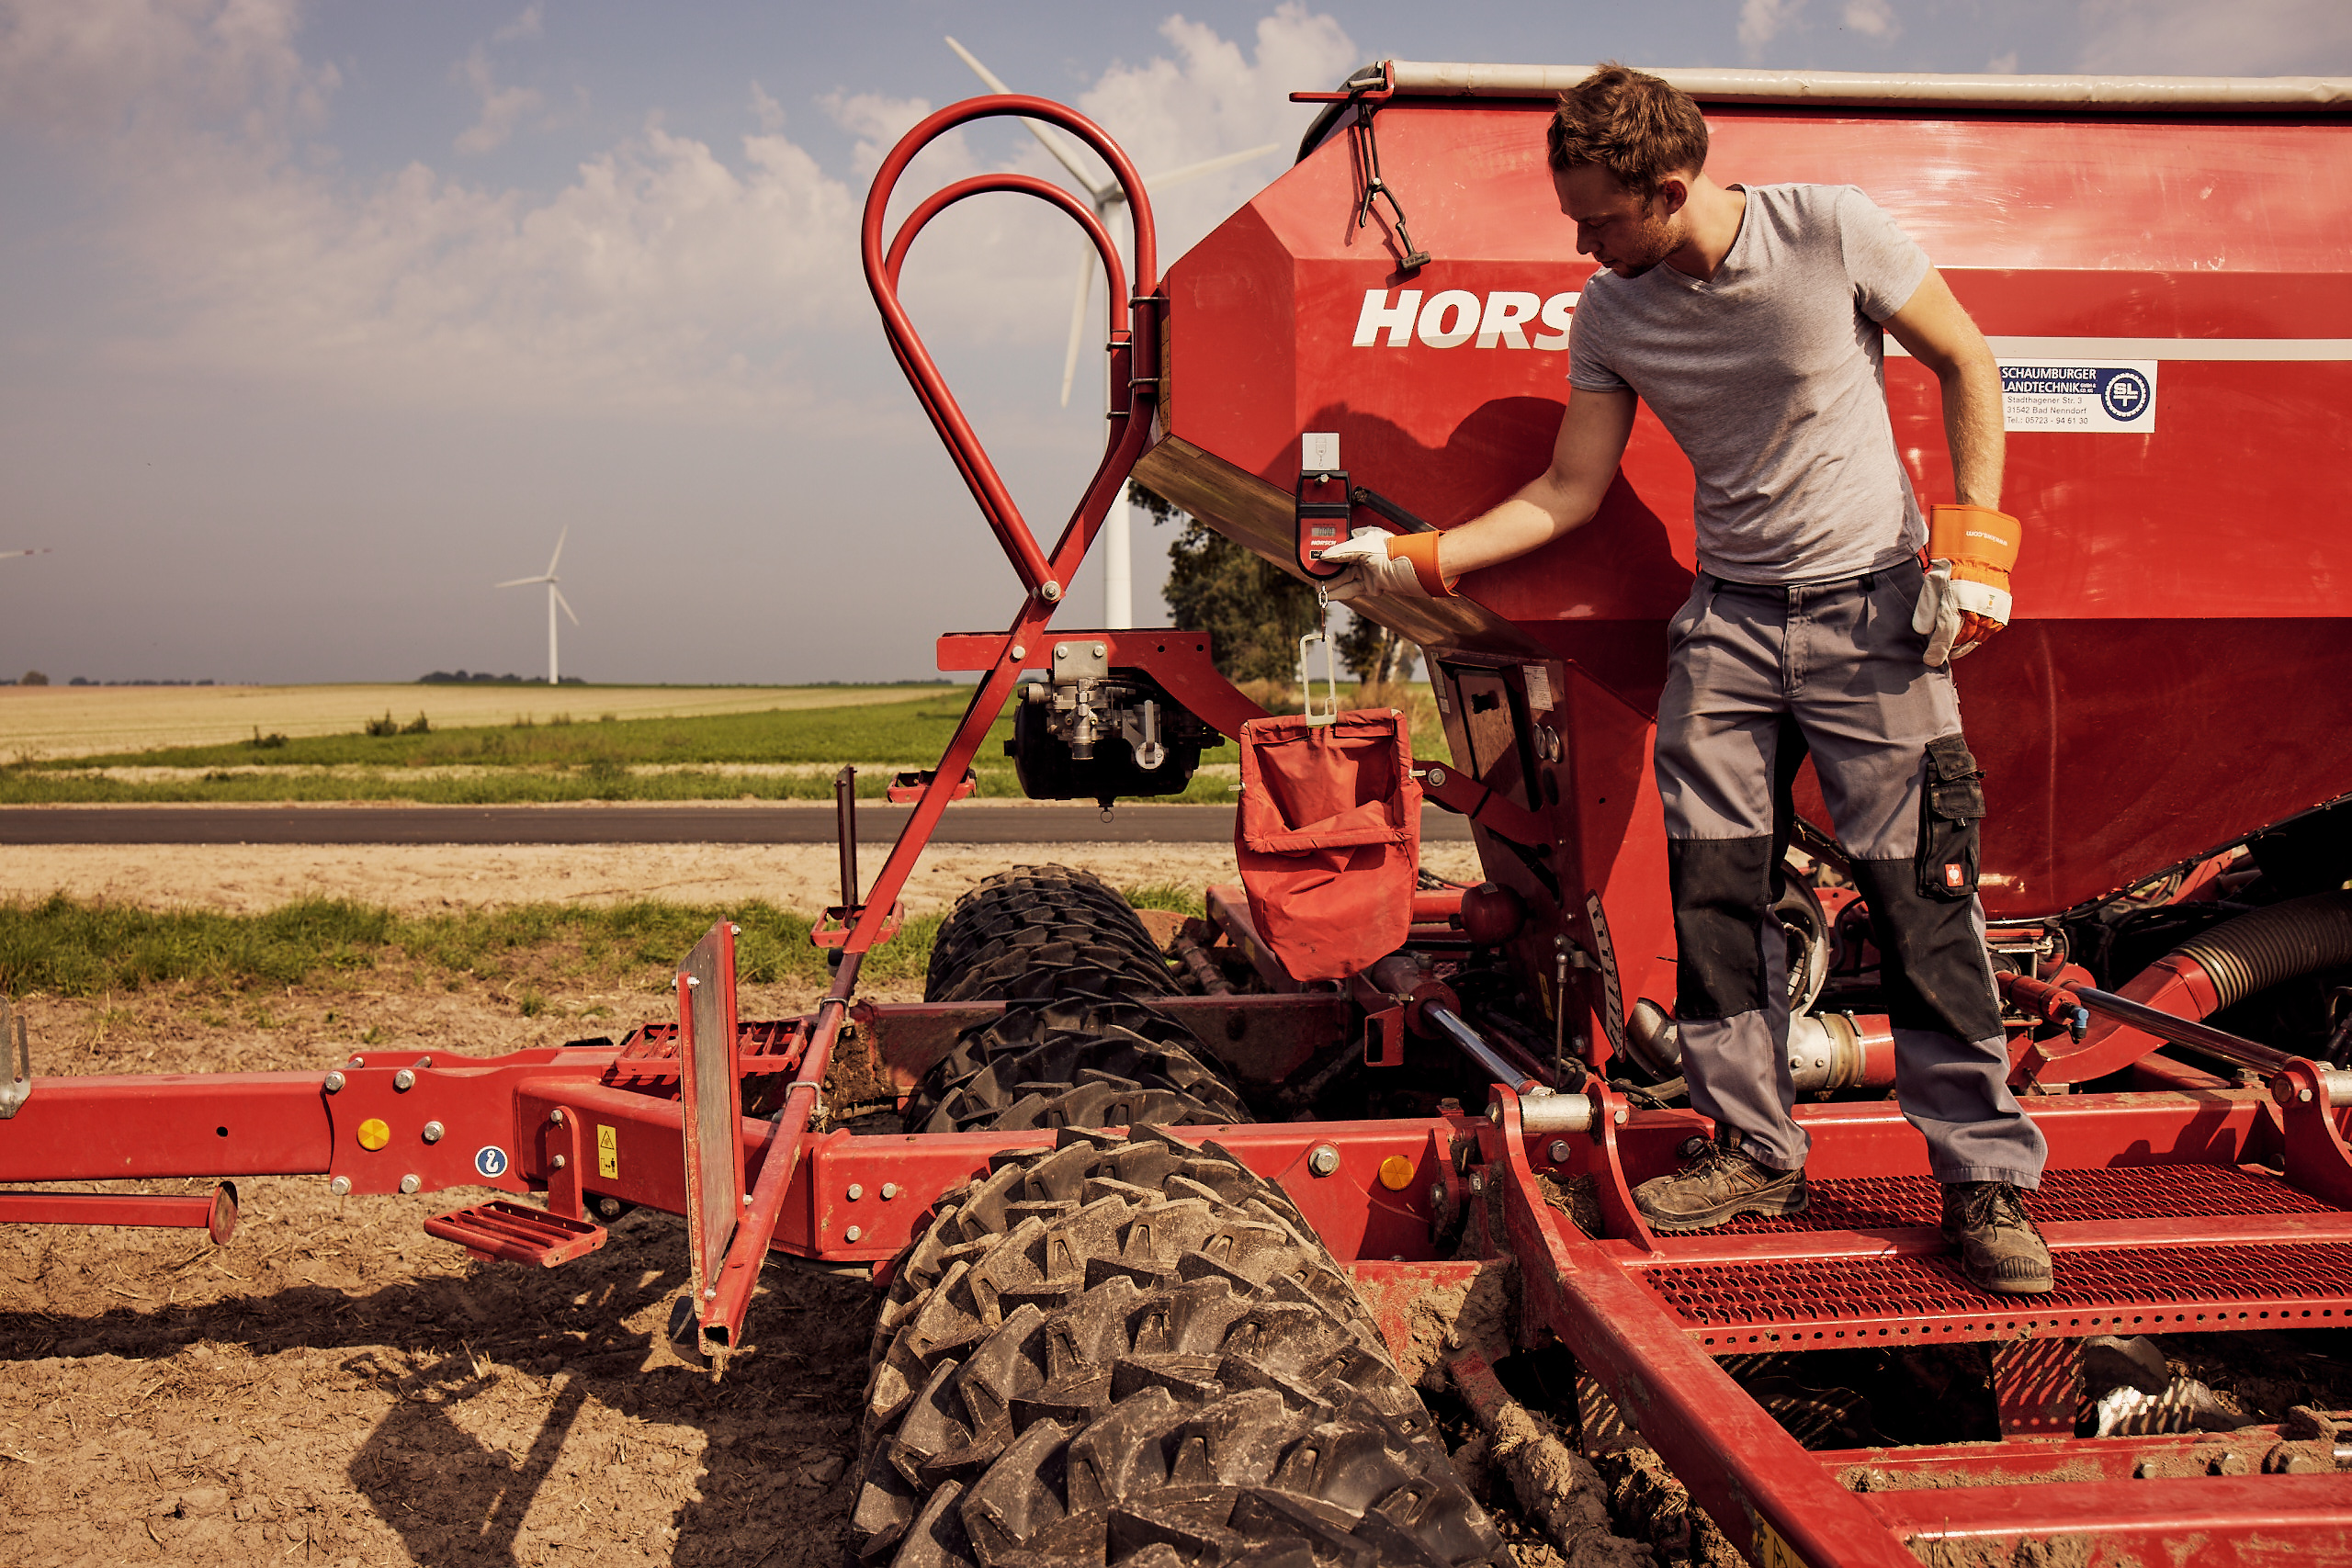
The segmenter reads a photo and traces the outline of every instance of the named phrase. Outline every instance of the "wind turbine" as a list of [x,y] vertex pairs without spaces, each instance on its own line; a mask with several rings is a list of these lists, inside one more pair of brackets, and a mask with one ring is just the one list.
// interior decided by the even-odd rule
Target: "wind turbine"
[[[1103,527],[1106,629],[1125,629],[1134,625],[1130,540],[1134,505],[1123,500],[1107,519]],[[1126,209],[1126,196],[1114,178],[1093,176],[1073,145],[1056,131],[1036,120],[1022,121],[1073,177],[1108,228],[1114,214]],[[1060,405],[1067,408],[1085,333],[1085,317],[1094,279],[1095,252],[1091,241],[1080,235],[1080,266],[1076,284],[1060,389]],[[1155,190],[1210,175],[1279,150],[1277,142],[1188,164],[1148,178],[1148,184]],[[951,35],[944,41],[994,93],[1006,94],[1012,90]]]
[[560,593],[556,570],[568,533],[567,524],[561,531],[547,571],[543,575],[497,583],[494,587],[503,588],[545,583],[548,589],[549,669],[548,682],[552,686],[559,683],[558,637],[557,607],[578,626],[577,615]]

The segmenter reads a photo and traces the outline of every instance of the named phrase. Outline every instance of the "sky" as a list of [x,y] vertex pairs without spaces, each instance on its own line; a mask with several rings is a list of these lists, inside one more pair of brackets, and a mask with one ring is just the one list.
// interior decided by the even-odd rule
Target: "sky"
[[[942,39],[952,33],[1013,87],[1072,102],[1124,142],[1147,175],[1273,141],[1294,149],[1312,110],[1285,101],[1378,58],[1838,69],[2352,75],[2352,7],[2335,0],[1690,0],[1156,6],[1078,0],[626,5],[614,0],[0,0],[0,547],[51,553],[0,561],[0,676],[296,682],[410,679],[436,668],[546,673],[542,591],[491,585],[539,573],[565,528],[563,670],[597,682],[784,682],[922,678],[939,631],[1002,627],[1019,590],[889,355],[857,262],[858,215],[879,159],[928,110],[981,89]],[[1099,360],[1083,361],[1070,408],[1057,404],[1078,250],[1069,223],[1033,201],[969,202],[933,226],[907,265],[907,301],[1038,534],[1056,534],[1100,454]],[[1164,255],[1173,259],[1282,170],[1286,151],[1156,194]],[[1067,177],[1010,122],[948,137],[909,171],[910,197],[983,168]],[[1137,615],[1158,620],[1168,529],[1136,534]],[[1101,577],[1091,562],[1061,624],[1097,624]]]

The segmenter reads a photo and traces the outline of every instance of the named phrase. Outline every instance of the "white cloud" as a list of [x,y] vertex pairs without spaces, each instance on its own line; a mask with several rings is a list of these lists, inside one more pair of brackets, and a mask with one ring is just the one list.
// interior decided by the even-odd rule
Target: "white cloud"
[[1803,10],[1804,0],[1743,0],[1738,28],[1738,37],[1745,54],[1752,61],[1759,57],[1765,46],[1792,27]]
[[478,44],[452,71],[452,77],[470,85],[481,101],[480,118],[453,141],[459,152],[481,154],[493,150],[506,141],[519,119],[543,107],[544,98],[536,88],[498,86],[485,48]]
[[1890,41],[1901,33],[1902,28],[1889,0],[1848,0],[1843,12],[1844,26],[1850,30],[1883,41]]
[[2090,72],[2168,72],[2196,74],[2312,74],[2312,60],[2341,60],[2352,51],[2352,8],[2339,0],[2233,0],[2222,6],[2205,0],[2087,0],[2079,15],[2084,44],[2078,68]]
[[[851,333],[869,364],[879,353],[856,255],[865,175],[928,105],[876,94],[847,94],[823,106],[858,138],[853,172],[831,174],[780,130],[784,108],[755,85],[746,114],[760,128],[730,147],[670,132],[652,112],[637,133],[582,158],[571,181],[548,193],[497,188],[417,163],[372,182],[347,175],[320,135],[337,77],[300,53],[294,0],[89,0],[74,6],[0,0],[0,114],[74,146],[100,177],[110,216],[105,236],[130,283],[115,301],[114,361],[140,369],[274,382],[350,402],[768,418],[785,407],[846,420],[815,391],[813,362]],[[1281,152],[1169,191],[1162,210],[1164,263],[1279,172],[1312,109],[1286,102],[1288,89],[1337,79],[1356,60],[1338,23],[1291,4],[1258,25],[1254,52],[1181,17],[1164,24],[1167,55],[1109,69],[1080,101],[1151,172],[1272,141]],[[1058,344],[1066,328],[1072,253],[1035,203],[989,198],[944,218],[908,268],[919,320],[941,341]],[[538,107],[525,89],[498,86],[484,46],[459,66],[483,104],[459,151],[487,151]],[[902,183],[899,207],[983,165],[960,131],[928,151]],[[1062,172],[1023,138],[1015,164],[1056,179]],[[540,25],[534,6],[498,35],[526,38]]]
[[502,43],[542,37],[543,30],[543,5],[535,0],[515,19],[498,29],[492,36],[492,41]]

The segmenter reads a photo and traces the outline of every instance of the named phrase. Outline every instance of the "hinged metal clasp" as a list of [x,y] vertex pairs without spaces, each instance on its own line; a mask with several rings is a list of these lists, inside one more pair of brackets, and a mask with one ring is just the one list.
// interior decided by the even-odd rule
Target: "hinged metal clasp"
[[[1340,703],[1335,645],[1329,633],[1329,592],[1318,584],[1317,593],[1320,619],[1317,628],[1299,638],[1298,675],[1304,717],[1311,728],[1331,724],[1338,715]],[[1317,703],[1312,662],[1313,651],[1319,646],[1323,656],[1324,697]]]
[[5,1059],[12,1040],[17,1068],[7,1081],[0,1086],[0,1120],[11,1120],[28,1100],[32,1089],[28,1035],[25,1021],[7,998],[0,996],[0,1059]]

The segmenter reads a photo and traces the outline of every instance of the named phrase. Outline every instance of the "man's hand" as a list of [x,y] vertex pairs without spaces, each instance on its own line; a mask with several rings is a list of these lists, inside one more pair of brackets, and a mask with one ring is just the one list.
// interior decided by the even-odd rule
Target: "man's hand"
[[1351,569],[1344,577],[1331,581],[1328,590],[1331,597],[1344,602],[1376,593],[1416,598],[1451,597],[1453,584],[1440,573],[1437,549],[1442,536],[1434,532],[1394,535],[1376,527],[1355,528],[1348,540],[1324,550],[1320,558],[1325,562],[1344,564]]
[[1924,658],[1929,666],[1940,666],[1978,646],[2005,626],[2012,612],[2008,576],[2020,549],[2022,530],[2018,520],[1987,507],[1939,504],[1931,508],[1928,576],[1914,614],[1914,629],[1930,637]]

